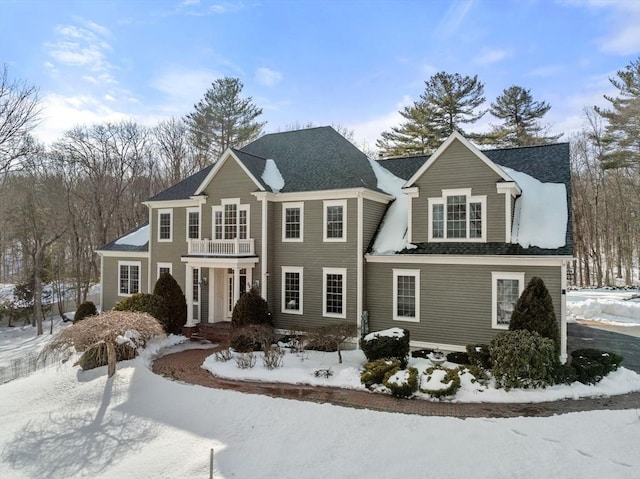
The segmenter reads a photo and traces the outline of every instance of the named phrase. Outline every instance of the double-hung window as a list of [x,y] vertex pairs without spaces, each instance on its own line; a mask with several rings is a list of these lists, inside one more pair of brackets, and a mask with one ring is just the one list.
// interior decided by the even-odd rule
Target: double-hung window
[[165,273],[172,274],[172,263],[159,262],[157,263],[158,273],[158,278],[159,278],[161,274]]
[[249,239],[249,225],[248,221],[249,215],[249,205],[240,204],[240,199],[223,199],[221,205],[213,207],[213,236],[216,240]]
[[508,329],[512,313],[516,303],[524,289],[525,274],[517,272],[492,272],[492,327],[500,329]]
[[159,209],[158,212],[158,242],[172,242],[173,209]]
[[323,202],[324,216],[323,240],[326,242],[345,242],[347,239],[347,200],[327,200]]
[[304,204],[300,202],[298,203],[283,203],[282,208],[282,242],[303,242],[304,223]]
[[430,219],[429,224],[429,241],[459,241],[482,242],[486,241],[486,196],[471,196],[471,189],[460,189],[458,190],[442,190],[442,197],[428,199]]
[[323,268],[323,315],[327,317],[346,318],[346,268]]
[[187,240],[192,239],[200,239],[200,208],[187,208],[187,222],[186,226],[187,234]]
[[140,280],[141,262],[119,261],[118,264],[118,277],[119,287],[118,294],[121,296],[126,296],[140,292]]
[[420,317],[420,270],[393,269],[393,319],[399,321],[419,322]]
[[303,314],[303,267],[282,267],[282,300],[281,311],[284,313],[299,314]]

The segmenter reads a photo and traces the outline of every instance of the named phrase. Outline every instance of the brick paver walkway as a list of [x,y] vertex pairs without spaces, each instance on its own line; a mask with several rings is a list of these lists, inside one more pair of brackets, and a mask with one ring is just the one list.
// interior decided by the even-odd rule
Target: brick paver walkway
[[201,367],[205,358],[213,353],[217,349],[190,349],[166,355],[155,360],[153,364],[153,371],[171,379],[213,388],[226,389],[252,394],[260,394],[274,397],[333,404],[347,407],[362,408],[380,411],[433,416],[450,416],[463,418],[482,417],[549,416],[571,412],[610,409],[633,409],[640,408],[640,392],[610,397],[535,403],[466,403],[434,402],[423,400],[400,399],[385,394],[339,388],[305,385],[228,380],[215,377]]

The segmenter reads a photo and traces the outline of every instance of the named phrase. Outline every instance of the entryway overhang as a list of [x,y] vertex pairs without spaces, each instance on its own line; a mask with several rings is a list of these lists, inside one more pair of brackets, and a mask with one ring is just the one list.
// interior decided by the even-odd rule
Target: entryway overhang
[[182,256],[181,261],[192,267],[217,268],[253,268],[259,261],[259,256],[227,257],[214,257],[192,256]]

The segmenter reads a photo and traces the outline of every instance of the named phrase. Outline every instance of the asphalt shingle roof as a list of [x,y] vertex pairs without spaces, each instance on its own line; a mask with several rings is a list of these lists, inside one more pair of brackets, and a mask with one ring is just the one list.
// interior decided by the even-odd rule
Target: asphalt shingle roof
[[98,251],[111,251],[134,252],[147,252],[149,243],[148,241],[143,245],[117,244],[120,239],[132,234],[141,229],[148,226],[149,222],[145,222],[145,223],[129,231],[123,235],[110,242],[98,249]]
[[168,201],[173,200],[188,199],[193,195],[213,167],[213,164],[206,167],[180,182],[159,193],[152,197],[146,201]]

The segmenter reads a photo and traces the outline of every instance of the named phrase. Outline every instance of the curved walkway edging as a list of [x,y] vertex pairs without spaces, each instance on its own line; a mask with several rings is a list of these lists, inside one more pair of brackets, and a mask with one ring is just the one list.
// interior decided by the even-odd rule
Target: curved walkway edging
[[441,416],[465,418],[479,418],[483,417],[500,418],[527,416],[541,417],[580,411],[632,409],[640,408],[640,392],[616,396],[536,403],[458,403],[403,399],[378,393],[347,389],[318,386],[229,380],[215,377],[201,367],[204,359],[217,349],[190,349],[165,355],[155,360],[152,369],[156,373],[171,379],[212,388],[232,390],[250,394],[260,394],[272,397],[299,400],[380,411],[431,416]]

